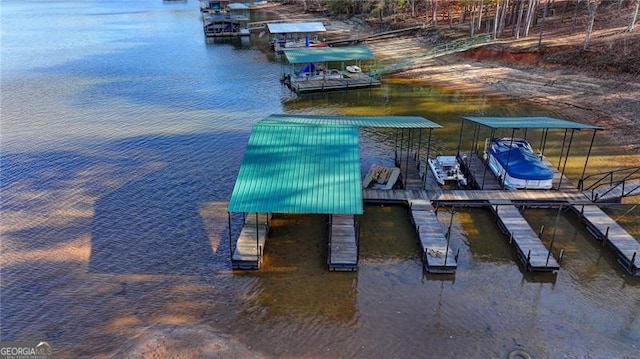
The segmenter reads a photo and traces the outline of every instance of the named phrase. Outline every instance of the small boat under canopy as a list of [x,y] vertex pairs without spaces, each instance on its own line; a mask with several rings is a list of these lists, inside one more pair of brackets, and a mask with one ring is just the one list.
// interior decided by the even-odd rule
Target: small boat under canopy
[[489,167],[505,188],[510,189],[551,189],[554,173],[544,164],[539,156],[535,154],[531,146],[525,139],[519,138],[504,137],[500,138],[487,139],[483,156],[488,163]]
[[428,161],[429,166],[439,185],[444,185],[448,182],[455,182],[461,186],[467,186],[467,180],[460,168],[460,164],[455,156],[449,156],[439,155],[434,158],[429,158]]

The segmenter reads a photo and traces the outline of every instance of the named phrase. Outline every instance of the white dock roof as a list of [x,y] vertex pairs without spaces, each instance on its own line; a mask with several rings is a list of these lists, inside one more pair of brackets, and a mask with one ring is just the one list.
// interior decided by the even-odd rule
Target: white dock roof
[[299,33],[308,33],[325,32],[326,30],[322,22],[308,22],[306,23],[271,23],[267,24],[268,29],[270,33],[274,34]]

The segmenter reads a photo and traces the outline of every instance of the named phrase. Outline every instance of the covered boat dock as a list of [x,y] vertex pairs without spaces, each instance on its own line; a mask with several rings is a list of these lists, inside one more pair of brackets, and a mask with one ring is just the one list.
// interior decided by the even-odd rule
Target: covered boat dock
[[267,23],[267,27],[271,46],[274,51],[279,52],[287,48],[327,46],[324,42],[326,33],[326,28],[322,22],[295,22],[291,23]]
[[[478,117],[464,116],[462,120],[457,151],[457,155],[465,169],[467,177],[471,179],[477,189],[500,189],[504,187],[504,179],[492,177],[490,171],[483,158],[484,147],[480,149],[480,141],[485,141],[493,139],[499,134],[512,139],[518,137],[527,140],[534,135],[531,130],[539,130],[539,137],[538,157],[554,172],[553,187],[557,190],[577,190],[575,186],[566,178],[565,171],[576,131],[585,130],[593,131],[589,148],[585,158],[582,177],[584,177],[596,133],[601,127],[566,120],[547,117]],[[553,166],[544,155],[546,147],[548,136],[550,130],[557,130],[564,131],[557,167]],[[462,148],[462,140],[466,122],[473,125],[473,136],[470,149],[466,153]],[[481,138],[483,128],[485,129],[483,138]],[[506,166],[508,171],[509,161],[507,161]]]
[[[359,140],[359,127],[410,129],[431,129],[442,127],[420,116],[393,116],[365,117],[272,115],[254,124],[228,207],[229,217],[229,237],[232,267],[236,269],[259,269],[262,263],[264,246],[267,244],[271,214],[325,214],[330,216],[327,261],[328,269],[332,271],[356,271],[358,266],[359,244],[359,218],[364,212]],[[422,251],[432,253],[431,263],[448,249],[448,244],[439,226],[433,226],[439,221],[431,211],[420,218],[413,218],[419,237],[424,233],[429,235],[428,245],[420,238]],[[234,244],[232,231],[231,213],[243,213],[243,227]],[[447,254],[448,258],[444,270],[450,272],[456,269],[454,256]],[[439,262],[438,269],[443,273],[443,265]]]
[[210,1],[208,12],[203,14],[203,29],[206,37],[225,37],[246,36],[250,35],[247,25],[250,17],[249,12],[249,7],[241,3],[230,3],[227,1],[220,1],[218,2]]
[[297,93],[336,90],[379,86],[382,82],[362,71],[363,66],[365,61],[375,60],[375,56],[367,46],[350,46],[348,47],[324,47],[314,48],[310,47],[285,49],[283,52],[287,62],[282,65],[281,81],[293,91]]

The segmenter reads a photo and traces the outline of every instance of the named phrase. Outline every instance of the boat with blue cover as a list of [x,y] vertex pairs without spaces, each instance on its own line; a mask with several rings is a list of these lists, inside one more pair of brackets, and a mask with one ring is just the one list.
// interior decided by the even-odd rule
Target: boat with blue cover
[[520,138],[503,137],[499,138],[487,139],[483,156],[489,167],[505,188],[510,189],[551,189],[554,174],[543,162],[540,155],[535,154],[531,146],[527,140]]

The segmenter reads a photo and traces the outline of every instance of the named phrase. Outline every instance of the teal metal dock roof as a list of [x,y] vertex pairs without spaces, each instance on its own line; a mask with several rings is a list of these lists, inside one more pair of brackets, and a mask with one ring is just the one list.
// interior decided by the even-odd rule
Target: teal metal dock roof
[[298,48],[284,49],[283,51],[289,63],[294,64],[322,62],[342,61],[357,60],[370,60],[375,58],[375,56],[367,46],[350,46],[346,47],[320,47]]
[[565,120],[548,117],[472,117],[466,116],[462,119],[491,128],[517,128],[522,129],[526,128],[547,129],[574,129],[578,130],[585,129],[591,129],[600,130],[601,128],[596,126]]
[[228,207],[228,212],[289,213],[335,214],[363,214],[363,207],[360,156],[358,133],[359,127],[432,128],[442,127],[422,117],[416,116],[392,116],[368,117],[285,115],[272,115],[255,124],[252,130]]
[[292,125],[273,126],[257,123],[253,128],[228,208],[229,212],[288,213],[338,214],[362,214],[363,210],[357,127],[347,127]]
[[312,125],[339,126],[386,128],[441,128],[442,126],[423,117],[417,116],[330,116],[308,115],[296,115],[274,114],[261,121],[260,124],[267,125],[299,124]]

